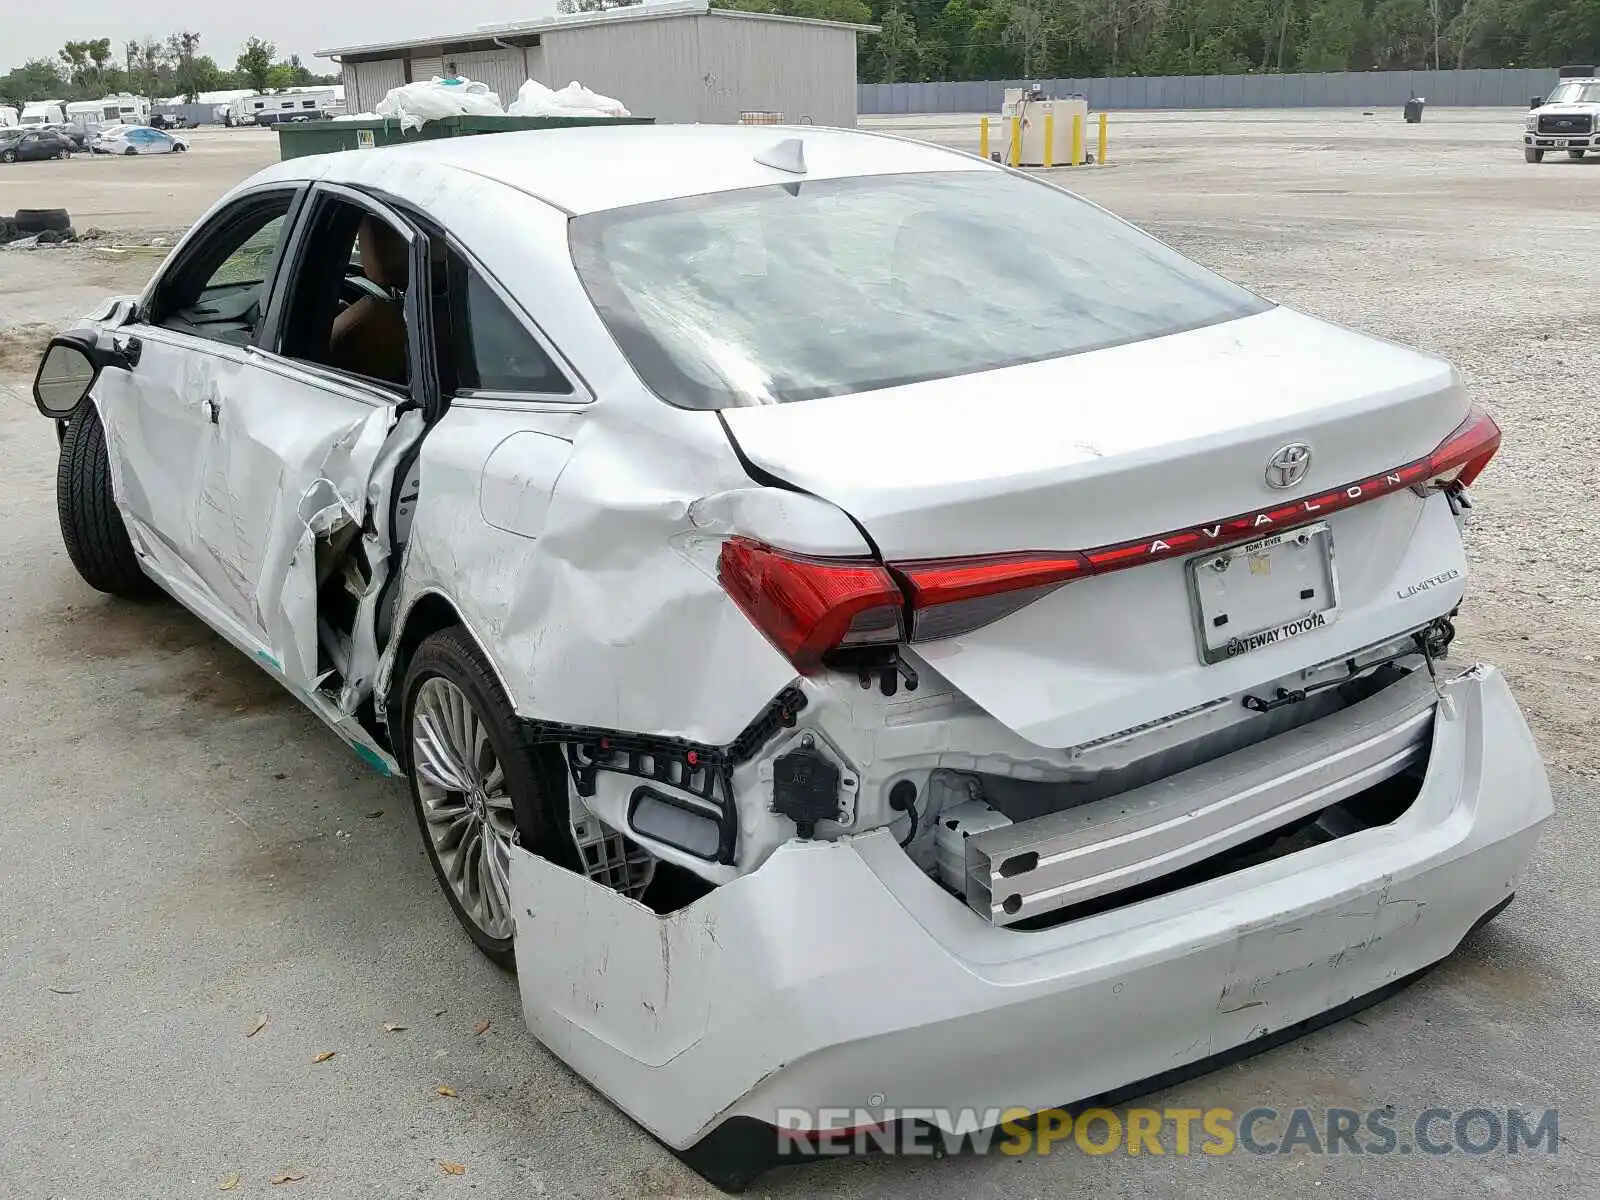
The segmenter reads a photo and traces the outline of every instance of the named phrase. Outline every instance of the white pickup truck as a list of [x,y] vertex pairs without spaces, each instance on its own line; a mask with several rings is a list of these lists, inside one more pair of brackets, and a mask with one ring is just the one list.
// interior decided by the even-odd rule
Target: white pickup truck
[[1592,67],[1588,77],[1563,77],[1542,103],[1532,108],[1525,119],[1524,138],[1525,161],[1539,164],[1548,150],[1564,150],[1572,159],[1582,159],[1590,149],[1600,151],[1600,77],[1592,77]]

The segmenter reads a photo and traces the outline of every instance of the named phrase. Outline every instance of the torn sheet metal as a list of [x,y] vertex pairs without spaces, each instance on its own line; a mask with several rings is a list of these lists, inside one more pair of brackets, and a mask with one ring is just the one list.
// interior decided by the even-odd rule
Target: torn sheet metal
[[1449,954],[1476,921],[1510,895],[1552,805],[1532,739],[1501,676],[1489,669],[1461,683],[1458,720],[1438,722],[1426,780],[1415,803],[1400,820],[1186,889],[1025,935],[984,924],[908,859],[887,829],[833,842],[787,842],[756,870],[667,917],[517,849],[511,866],[521,996],[528,1025],[542,1041],[669,1146],[688,1148],[733,1114],[778,1124],[782,1110],[827,1107],[984,1109],[1041,1108],[1073,1102],[1239,1046],[1395,982]]

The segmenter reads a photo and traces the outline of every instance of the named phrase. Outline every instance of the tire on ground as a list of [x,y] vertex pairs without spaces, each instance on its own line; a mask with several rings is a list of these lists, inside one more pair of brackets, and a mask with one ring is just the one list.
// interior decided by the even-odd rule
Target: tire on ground
[[465,930],[486,956],[507,969],[515,970],[512,938],[490,938],[466,915],[440,864],[427,824],[410,749],[415,698],[421,685],[430,678],[442,677],[464,693],[503,771],[516,822],[521,847],[569,869],[579,869],[578,854],[571,835],[565,764],[552,748],[531,744],[510,702],[481,651],[462,627],[452,626],[426,637],[412,654],[406,668],[400,708],[401,724],[391,730],[391,740],[408,775],[414,809],[427,855],[448,902]]
[[125,525],[114,501],[104,430],[93,404],[87,401],[71,421],[61,445],[57,481],[58,518],[68,556],[84,581],[99,591],[120,596],[148,596],[157,589],[140,568]]
[[1541,163],[1544,155],[1544,150],[1530,147],[1525,147],[1525,161],[1529,163]]
[[18,209],[13,221],[22,234],[32,234],[47,231],[63,231],[72,227],[68,211],[62,207],[53,209]]

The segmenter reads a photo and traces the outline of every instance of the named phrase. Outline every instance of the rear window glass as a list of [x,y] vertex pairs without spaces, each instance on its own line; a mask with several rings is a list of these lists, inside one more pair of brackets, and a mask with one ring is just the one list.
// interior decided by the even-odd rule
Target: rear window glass
[[570,224],[575,265],[602,319],[647,385],[672,404],[698,409],[797,401],[973,373],[1172,334],[1263,311],[1271,306],[1093,205],[1021,175],[971,170],[790,183],[610,210],[576,217]]

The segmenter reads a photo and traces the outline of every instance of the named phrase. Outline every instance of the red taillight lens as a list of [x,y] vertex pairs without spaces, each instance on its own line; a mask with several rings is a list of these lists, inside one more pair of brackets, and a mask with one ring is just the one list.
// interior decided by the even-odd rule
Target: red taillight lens
[[854,646],[893,645],[904,639],[901,592],[885,567],[871,560],[814,558],[783,551],[738,536],[724,541],[719,558],[719,581],[745,614],[803,674],[817,669],[830,651]]
[[[898,562],[887,568],[873,560],[810,558],[735,536],[723,544],[719,568],[721,583],[752,621],[804,672],[815,670],[830,651],[856,646],[893,645],[907,637],[920,642],[955,636],[997,621],[1072,580],[1232,545],[1306,523],[1400,490],[1471,484],[1500,447],[1501,430],[1486,412],[1474,406],[1466,419],[1429,455],[1386,472],[1281,505],[1132,541],[1075,552],[1025,552],[963,558]],[[910,611],[911,629],[905,630],[902,613]]]
[[1454,482],[1462,487],[1470,486],[1498,450],[1501,442],[1501,429],[1485,410],[1474,406],[1467,418],[1427,459],[1428,475],[1427,482],[1441,484]]
[[1016,611],[1058,587],[1090,572],[1087,562],[1077,554],[1023,554],[899,563],[893,567],[904,581],[912,609],[912,640],[926,640],[954,636],[990,623]]

